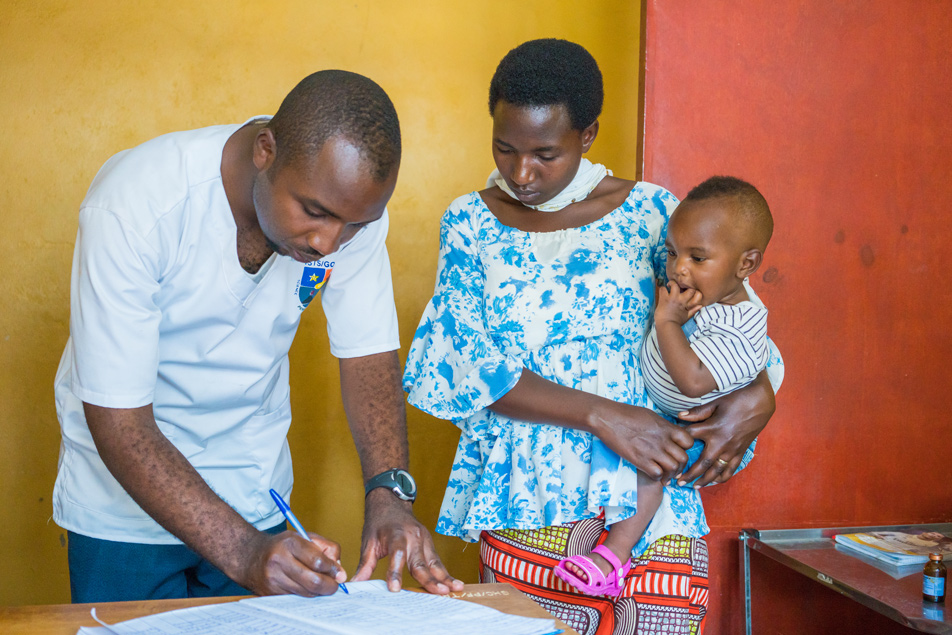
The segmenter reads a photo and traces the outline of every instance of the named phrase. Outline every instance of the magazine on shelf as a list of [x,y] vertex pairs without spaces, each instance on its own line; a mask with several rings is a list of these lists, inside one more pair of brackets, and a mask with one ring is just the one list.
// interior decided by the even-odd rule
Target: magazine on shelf
[[923,564],[919,563],[903,564],[899,565],[890,563],[864,554],[856,550],[843,547],[841,544],[834,544],[835,551],[846,554],[849,557],[863,562],[882,571],[894,579],[898,580],[913,574],[917,574],[921,576],[923,571]]
[[835,542],[847,550],[855,551],[883,562],[897,566],[924,563],[928,561],[930,553],[941,553],[944,558],[952,559],[952,537],[939,532],[909,529],[905,531],[875,531],[835,535]]

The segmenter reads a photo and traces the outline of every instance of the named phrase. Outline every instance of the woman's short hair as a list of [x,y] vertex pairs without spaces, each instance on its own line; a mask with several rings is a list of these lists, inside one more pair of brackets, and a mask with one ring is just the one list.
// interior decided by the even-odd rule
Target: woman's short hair
[[574,129],[583,130],[596,121],[601,112],[603,101],[603,86],[601,73],[595,60],[587,50],[580,45],[564,40],[550,38],[529,41],[511,50],[500,62],[492,78],[489,93],[489,111],[493,116],[497,102],[502,100],[517,106],[538,106],[563,105],[567,108]]

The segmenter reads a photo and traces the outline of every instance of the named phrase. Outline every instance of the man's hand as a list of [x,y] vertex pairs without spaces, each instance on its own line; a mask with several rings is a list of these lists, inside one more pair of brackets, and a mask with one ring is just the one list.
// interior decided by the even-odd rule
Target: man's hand
[[680,326],[684,324],[702,308],[702,295],[700,291],[692,289],[688,289],[682,292],[676,282],[668,282],[666,286],[658,286],[657,301],[654,317],[655,325],[664,322],[674,322]]
[[346,574],[339,563],[340,549],[339,544],[309,532],[310,541],[304,540],[297,532],[286,531],[278,535],[271,535],[263,532],[249,545],[249,553],[245,560],[247,566],[239,582],[258,595],[293,594],[308,597],[333,594],[337,589],[338,583],[346,581]]
[[730,479],[739,466],[745,451],[750,444],[764,428],[775,410],[775,397],[765,372],[761,372],[751,384],[709,403],[679,414],[679,418],[685,421],[698,421],[687,428],[692,436],[705,442],[705,448],[697,462],[686,472],[678,478],[678,484],[683,485],[699,477],[694,486],[698,488],[711,483],[723,483]]
[[316,535],[309,541],[288,531],[275,536],[257,530],[216,494],[175,446],[161,433],[154,419],[152,405],[134,409],[113,409],[85,404],[85,412],[90,431],[105,465],[136,502],[162,526],[241,585],[259,594],[293,593],[310,596],[333,593],[346,576],[338,563],[340,549],[337,544]]
[[402,573],[405,564],[414,578],[430,593],[444,595],[452,591],[462,591],[463,583],[449,575],[437,554],[429,532],[414,516],[409,502],[400,500],[384,488],[377,488],[367,495],[365,503],[365,515],[360,560],[353,581],[368,580],[380,559],[389,556],[390,561],[386,577],[389,591],[399,591],[401,587]]

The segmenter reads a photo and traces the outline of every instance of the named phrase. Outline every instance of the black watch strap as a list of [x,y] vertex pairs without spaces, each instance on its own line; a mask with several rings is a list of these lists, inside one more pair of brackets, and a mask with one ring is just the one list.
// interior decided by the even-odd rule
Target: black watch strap
[[412,502],[416,500],[417,490],[416,483],[410,474],[406,470],[398,469],[392,469],[375,476],[368,481],[365,487],[365,495],[370,493],[373,489],[380,488],[386,488],[392,491],[400,499]]

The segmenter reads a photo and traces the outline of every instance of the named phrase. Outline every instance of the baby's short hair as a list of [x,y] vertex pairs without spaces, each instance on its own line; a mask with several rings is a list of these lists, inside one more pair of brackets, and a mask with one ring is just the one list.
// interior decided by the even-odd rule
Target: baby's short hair
[[717,198],[735,198],[738,204],[732,209],[746,221],[754,247],[765,250],[773,233],[773,219],[768,205],[762,194],[751,184],[741,179],[730,176],[713,176],[693,188],[682,202],[707,200]]

